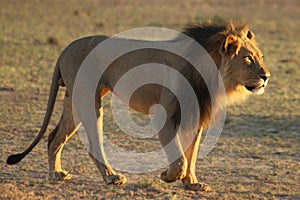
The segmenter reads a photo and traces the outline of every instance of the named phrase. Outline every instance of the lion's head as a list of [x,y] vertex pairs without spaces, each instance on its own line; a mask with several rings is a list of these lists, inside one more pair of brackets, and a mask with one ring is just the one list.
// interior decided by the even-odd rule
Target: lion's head
[[209,53],[219,69],[225,85],[228,103],[230,104],[243,99],[250,94],[262,94],[269,80],[270,74],[263,61],[263,55],[257,46],[254,34],[249,30],[248,26],[232,22],[228,23],[222,22],[223,23],[211,24],[202,24],[188,27],[185,31],[186,34],[193,38],[203,46]]
[[226,88],[228,92],[243,88],[244,90],[254,94],[262,94],[268,82],[270,74],[268,70],[265,66],[263,60],[263,55],[258,48],[254,39],[254,35],[246,26],[237,33],[230,33],[225,39],[220,49],[221,60],[221,64],[220,68]]

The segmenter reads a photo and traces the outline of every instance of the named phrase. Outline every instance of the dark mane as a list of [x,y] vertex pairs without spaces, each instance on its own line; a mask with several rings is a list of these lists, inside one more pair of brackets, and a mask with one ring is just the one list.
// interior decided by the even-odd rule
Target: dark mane
[[248,26],[239,22],[234,22],[230,21],[230,22],[221,21],[219,22],[209,22],[197,24],[190,25],[186,27],[182,32],[195,40],[200,44],[209,52],[210,52],[220,45],[223,40],[230,34],[236,35],[237,36],[242,37],[241,33],[245,30],[248,30]]
[[[215,23],[204,23],[187,26],[182,33],[187,35],[197,41],[210,55],[213,59],[217,67],[220,69],[221,65],[221,56],[219,52],[220,48],[227,37],[231,34],[243,38],[246,30],[248,32],[249,29],[247,25],[235,22],[219,22]],[[215,73],[209,74],[209,71],[207,76],[211,76],[209,80],[212,82],[206,83],[200,75],[191,67],[185,67],[181,73],[185,75],[190,80],[191,84],[196,92],[201,112],[200,113],[200,125],[203,126],[204,130],[208,127],[212,119],[219,116],[212,116],[212,102],[211,98],[217,98],[218,94],[210,94],[208,90],[207,85],[208,84],[213,87],[218,85],[218,78]],[[222,102],[218,105],[220,108],[224,106]],[[214,92],[218,91],[217,89],[213,90]],[[219,101],[215,99],[215,103]]]

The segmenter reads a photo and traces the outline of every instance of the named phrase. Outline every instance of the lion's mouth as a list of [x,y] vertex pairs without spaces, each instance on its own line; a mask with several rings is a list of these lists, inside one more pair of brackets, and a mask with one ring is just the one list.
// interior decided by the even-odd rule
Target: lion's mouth
[[252,91],[253,90],[257,88],[253,86],[245,86],[245,87],[248,91]]
[[262,84],[258,86],[244,86],[247,90],[254,94],[262,94],[264,91],[264,89],[266,86],[265,82],[264,84]]

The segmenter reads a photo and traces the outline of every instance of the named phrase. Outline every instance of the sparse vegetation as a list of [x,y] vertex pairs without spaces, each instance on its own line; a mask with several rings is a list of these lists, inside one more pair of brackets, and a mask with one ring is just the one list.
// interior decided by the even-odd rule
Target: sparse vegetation
[[[249,1],[245,2],[236,0],[170,1],[155,0],[150,2],[138,1],[82,1],[13,1],[0,0],[0,139],[0,199],[122,199],[300,199],[300,88],[300,66],[299,4],[298,0],[276,1]],[[5,162],[8,155],[25,149],[36,135],[44,117],[50,84],[55,62],[63,48],[75,39],[89,35],[101,34],[110,35],[133,28],[147,26],[155,26],[171,28],[179,30],[187,24],[210,20],[223,19],[240,19],[249,23],[256,34],[257,41],[265,56],[265,62],[270,68],[272,76],[266,93],[260,96],[252,96],[246,103],[228,108],[226,124],[217,145],[207,157],[199,159],[197,169],[200,180],[209,184],[214,191],[207,193],[184,191],[180,182],[169,184],[163,183],[159,178],[160,171],[141,174],[126,174],[129,182],[121,187],[106,186],[88,156],[78,136],[74,136],[66,146],[63,152],[63,162],[65,169],[71,172],[74,178],[64,183],[50,183],[47,179],[48,172],[46,136],[40,143],[19,165],[7,166]],[[157,143],[138,139],[127,142],[128,136],[120,131],[112,122],[112,116],[106,111],[105,132],[111,132],[110,139],[122,147],[135,151],[146,151],[157,146]],[[61,89],[49,130],[53,129],[59,119],[63,94]],[[109,99],[106,99],[106,109],[109,110]],[[132,141],[136,144],[133,150]]]

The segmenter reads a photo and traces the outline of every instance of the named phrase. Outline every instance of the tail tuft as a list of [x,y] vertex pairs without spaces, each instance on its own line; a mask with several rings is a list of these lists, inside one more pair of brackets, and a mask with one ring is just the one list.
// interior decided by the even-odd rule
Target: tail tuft
[[27,154],[21,153],[17,154],[11,155],[7,158],[7,164],[12,165],[17,163],[21,161],[26,155]]

